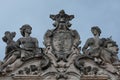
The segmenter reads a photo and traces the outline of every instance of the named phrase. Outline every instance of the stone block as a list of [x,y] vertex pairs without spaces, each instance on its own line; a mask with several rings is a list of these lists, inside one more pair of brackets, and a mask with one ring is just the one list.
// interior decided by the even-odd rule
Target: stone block
[[91,75],[84,75],[83,77],[82,75],[80,80],[108,80],[108,76],[102,75],[97,76]]

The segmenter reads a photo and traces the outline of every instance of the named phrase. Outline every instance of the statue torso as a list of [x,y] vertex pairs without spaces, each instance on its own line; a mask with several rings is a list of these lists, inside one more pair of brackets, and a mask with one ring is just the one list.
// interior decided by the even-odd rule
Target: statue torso
[[36,39],[31,37],[23,38],[25,37],[19,39],[20,47],[24,49],[29,49],[36,48]]

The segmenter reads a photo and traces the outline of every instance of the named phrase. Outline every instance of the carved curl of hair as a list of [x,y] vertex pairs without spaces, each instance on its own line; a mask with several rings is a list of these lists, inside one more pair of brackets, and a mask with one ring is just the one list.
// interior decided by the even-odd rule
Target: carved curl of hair
[[32,27],[28,24],[23,25],[20,29],[21,35],[24,36],[26,35],[24,34],[26,29],[31,29],[32,31]]
[[3,38],[2,36],[2,40],[5,42],[7,42],[7,39],[5,35]]
[[91,29],[92,33],[94,30],[98,30],[96,31],[99,33],[99,37],[101,33],[101,29],[97,26],[93,26]]
[[104,44],[104,45],[107,49],[107,45],[110,43],[114,46],[118,47],[117,43],[114,41],[108,38],[107,38]]

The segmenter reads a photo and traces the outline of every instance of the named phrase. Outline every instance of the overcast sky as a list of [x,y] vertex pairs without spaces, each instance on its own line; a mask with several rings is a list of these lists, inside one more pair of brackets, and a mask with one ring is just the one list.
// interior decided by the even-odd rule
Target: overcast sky
[[40,47],[44,47],[43,42],[43,37],[45,33],[48,29],[50,29],[54,28],[52,25],[53,22],[49,17],[50,14],[58,14],[59,11],[63,9],[65,10],[65,12],[71,15],[73,14],[75,17],[71,22],[72,24],[71,29],[75,29],[79,32],[81,39],[82,42],[80,46],[84,46],[83,45],[87,39],[87,38],[92,37],[91,31],[90,30],[92,26],[98,26],[101,28],[102,32],[101,37],[105,37],[106,38],[112,36],[113,40],[115,40],[120,47],[120,0],[0,0],[0,42],[0,59],[1,61],[4,57],[5,49],[6,44],[2,41],[2,37],[4,36],[4,32],[7,31],[11,31],[11,32],[15,31],[17,34],[15,38],[14,39],[15,41],[21,37],[21,35],[19,29],[22,25],[26,24],[30,24],[32,27],[33,28],[32,33],[31,35],[39,40],[39,45]]

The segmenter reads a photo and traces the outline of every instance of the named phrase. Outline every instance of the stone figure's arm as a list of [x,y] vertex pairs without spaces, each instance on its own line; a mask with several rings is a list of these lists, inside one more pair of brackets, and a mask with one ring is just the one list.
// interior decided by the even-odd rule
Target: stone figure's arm
[[5,57],[7,54],[7,48],[5,48]]
[[82,49],[82,51],[84,54],[89,46],[89,39],[88,39]]
[[21,38],[16,41],[16,45],[20,47],[21,43]]
[[35,37],[35,44],[36,48],[39,48],[39,43],[37,39]]

